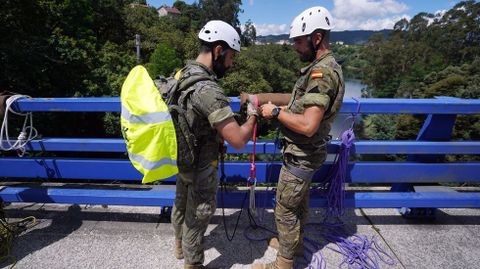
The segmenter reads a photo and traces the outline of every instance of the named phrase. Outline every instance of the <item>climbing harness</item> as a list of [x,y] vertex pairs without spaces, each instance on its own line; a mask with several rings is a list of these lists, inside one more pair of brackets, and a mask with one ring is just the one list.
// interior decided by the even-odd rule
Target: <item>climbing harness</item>
[[[19,157],[23,157],[26,151],[25,146],[38,135],[37,131],[33,126],[33,116],[32,112],[22,113],[15,111],[12,107],[16,101],[22,99],[31,97],[25,95],[15,94],[7,99],[5,107],[4,115],[0,131],[0,149],[5,151],[9,151],[16,150]],[[21,116],[25,117],[20,133],[16,139],[11,140],[9,136],[9,130],[8,121],[9,113],[12,113]]]

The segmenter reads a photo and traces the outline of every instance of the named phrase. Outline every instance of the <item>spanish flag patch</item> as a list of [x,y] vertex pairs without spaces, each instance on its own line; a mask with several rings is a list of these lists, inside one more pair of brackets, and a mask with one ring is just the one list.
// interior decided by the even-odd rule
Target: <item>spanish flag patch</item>
[[313,79],[318,78],[323,78],[323,73],[321,72],[312,72],[311,74],[311,78]]

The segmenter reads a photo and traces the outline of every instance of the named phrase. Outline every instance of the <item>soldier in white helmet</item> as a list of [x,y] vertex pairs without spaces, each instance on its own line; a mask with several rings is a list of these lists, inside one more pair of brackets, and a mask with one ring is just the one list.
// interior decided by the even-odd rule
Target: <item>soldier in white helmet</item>
[[[184,167],[178,165],[180,172],[177,177],[175,202],[172,212],[172,222],[176,237],[175,256],[179,259],[184,259],[184,268],[203,268],[204,257],[203,238],[209,222],[216,209],[216,196],[218,181],[218,174],[217,167],[219,152],[224,140],[237,149],[242,148],[252,137],[254,123],[258,113],[251,103],[247,113],[249,117],[243,125],[239,126],[229,105],[228,99],[218,84],[218,78],[223,77],[226,71],[232,67],[235,54],[240,52],[240,38],[236,30],[230,24],[217,20],[208,22],[199,32],[200,48],[199,54],[195,61],[189,62],[176,77],[180,86],[183,90],[178,100],[178,104],[186,104],[186,118],[195,141],[195,149],[187,154],[194,154],[194,166]],[[186,84],[191,86],[181,87]]]
[[[341,67],[335,60],[329,48],[329,39],[330,31],[333,27],[333,20],[328,10],[323,7],[313,7],[304,11],[293,20],[290,29],[290,36],[293,40],[294,46],[302,61],[310,63],[300,70],[302,75],[297,81],[288,102],[282,103],[278,97],[275,103],[268,102],[261,106],[261,113],[264,118],[278,120],[285,138],[283,152],[283,164],[280,174],[276,196],[275,219],[278,232],[278,238],[273,238],[269,241],[269,245],[278,249],[276,260],[268,264],[254,264],[252,268],[287,269],[293,268],[294,256],[303,256],[303,239],[304,227],[308,214],[310,185],[313,175],[323,164],[327,155],[327,143],[332,123],[341,107],[344,93],[344,81]],[[251,95],[245,99],[252,100]]]

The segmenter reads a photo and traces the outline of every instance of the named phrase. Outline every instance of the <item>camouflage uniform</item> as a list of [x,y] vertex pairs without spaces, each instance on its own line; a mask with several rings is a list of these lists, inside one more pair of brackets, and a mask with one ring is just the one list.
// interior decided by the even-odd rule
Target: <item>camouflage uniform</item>
[[[193,126],[198,143],[198,171],[181,171],[177,177],[175,202],[172,212],[172,222],[175,232],[176,239],[182,240],[182,248],[186,264],[197,265],[203,264],[204,260],[203,237],[211,217],[214,213],[216,208],[216,194],[218,183],[218,169],[213,165],[218,159],[219,148],[222,142],[214,126],[235,115],[229,106],[229,101],[216,82],[215,74],[204,65],[191,61],[182,72],[182,76],[189,74],[199,74],[214,77],[214,80],[201,81],[192,86],[197,88],[187,102],[187,119]],[[181,95],[179,100],[180,104],[185,96]]]
[[[306,107],[314,105],[326,108],[318,130],[311,138],[297,133],[284,126],[280,127],[285,137],[285,144],[283,152],[284,164],[281,169],[276,196],[275,220],[279,235],[279,250],[278,255],[288,259],[293,259],[295,251],[302,243],[304,225],[308,216],[309,202],[309,186],[314,172],[320,168],[327,156],[327,148],[326,144],[332,123],[341,107],[344,94],[344,84],[341,66],[335,60],[331,53],[327,53],[301,70],[301,75],[294,87],[291,99],[287,107],[288,112],[298,114],[303,114]],[[299,176],[300,172],[304,173]]]

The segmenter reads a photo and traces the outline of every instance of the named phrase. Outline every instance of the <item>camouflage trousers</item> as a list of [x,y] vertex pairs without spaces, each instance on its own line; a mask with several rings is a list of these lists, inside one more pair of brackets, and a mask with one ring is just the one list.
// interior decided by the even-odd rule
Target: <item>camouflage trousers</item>
[[284,165],[281,170],[276,194],[275,221],[278,232],[279,246],[278,255],[288,259],[293,259],[296,248],[303,244],[304,227],[308,216],[309,204],[309,189],[311,181],[302,179],[290,173]]
[[182,241],[182,248],[186,265],[201,265],[204,261],[204,255],[203,238],[210,220],[216,209],[216,195],[218,184],[218,174],[217,169],[210,165],[203,170],[196,173],[180,173],[177,177],[175,202],[173,207],[171,220],[174,228],[175,238]]

